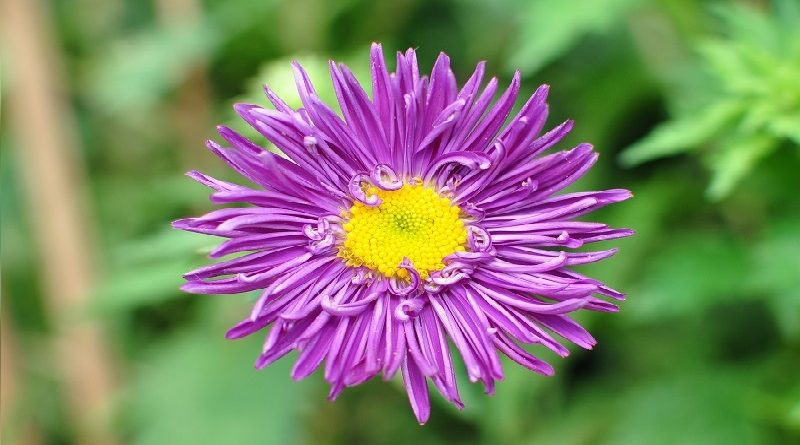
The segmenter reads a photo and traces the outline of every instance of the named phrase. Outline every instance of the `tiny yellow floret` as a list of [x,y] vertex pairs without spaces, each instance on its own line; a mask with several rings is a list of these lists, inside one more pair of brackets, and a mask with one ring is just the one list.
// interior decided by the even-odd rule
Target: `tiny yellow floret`
[[342,226],[347,235],[339,248],[338,256],[344,259],[349,266],[356,267],[365,266],[387,277],[408,278],[408,272],[398,267],[404,258],[408,258],[423,280],[431,273],[444,267],[442,260],[455,252],[466,250],[467,230],[460,216],[460,209],[447,198],[440,195],[430,188],[419,184],[406,184],[397,191],[386,191],[371,186],[364,192],[376,195],[382,200],[378,206],[370,207],[358,202],[351,207]]

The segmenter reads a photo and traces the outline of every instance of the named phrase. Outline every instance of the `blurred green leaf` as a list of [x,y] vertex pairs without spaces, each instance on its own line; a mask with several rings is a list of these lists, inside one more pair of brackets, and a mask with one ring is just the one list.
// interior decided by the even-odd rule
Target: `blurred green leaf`
[[628,148],[621,154],[620,158],[623,164],[629,166],[637,165],[654,159],[688,152],[705,143],[742,112],[742,104],[736,101],[719,102],[694,114],[680,117],[660,125],[644,138]]
[[684,316],[693,313],[698,313],[717,303],[750,296],[745,284],[751,266],[747,254],[747,250],[734,238],[718,232],[697,232],[674,234],[650,260],[637,287],[630,290],[630,294],[637,296],[625,305],[629,315],[642,321]]
[[588,34],[603,32],[620,23],[626,15],[640,0],[596,0],[579,2],[538,1],[525,3],[521,15],[522,30],[519,34],[516,48],[507,65],[510,69],[518,68],[525,73],[533,73],[565,52],[582,37]]
[[800,433],[800,396],[786,416],[786,423],[795,433]]
[[[660,256],[664,238],[670,234],[674,228],[672,221],[686,219],[699,212],[706,206],[699,192],[702,188],[693,172],[676,170],[660,170],[644,181],[630,182],[626,185],[634,194],[634,199],[604,209],[598,219],[606,222],[613,227],[629,227],[636,231],[635,236],[605,243],[609,247],[618,247],[621,251],[609,260],[578,266],[579,271],[593,277],[602,277],[603,281],[614,287],[625,289],[634,300],[638,300],[638,294],[630,287],[632,283],[639,283],[649,275],[652,259]],[[591,249],[601,248],[599,245],[593,245]],[[622,317],[628,311],[623,310]]]
[[559,384],[564,371],[564,359],[540,347],[535,349],[534,354],[548,361],[557,368],[556,374],[551,377],[536,374],[504,357],[503,364],[504,379],[497,384],[495,396],[479,395],[483,398],[480,416],[476,418],[483,434],[486,443],[521,443],[529,435],[530,431],[542,427],[547,420],[545,416],[538,414],[552,409],[562,400],[562,389]]
[[790,139],[800,150],[800,110],[799,108],[795,114],[786,114],[775,117],[767,123],[767,127],[775,137],[783,136]]
[[168,89],[179,83],[198,60],[210,53],[219,42],[221,35],[218,30],[198,23],[166,28],[157,28],[127,40],[116,43],[115,47],[90,74],[87,82],[89,94],[98,105],[109,112],[118,113],[131,109],[146,109],[154,106]]
[[756,285],[767,291],[791,291],[800,297],[800,215],[792,215],[794,216],[777,219],[769,225],[763,238],[753,250],[756,260],[756,265],[754,279]]
[[707,190],[707,195],[712,199],[717,200],[727,196],[738,182],[753,168],[755,164],[770,153],[776,146],[777,141],[765,135],[756,134],[752,135],[744,135],[740,138],[733,137],[727,144],[725,150],[715,154],[708,160],[712,174],[711,182]]
[[526,443],[558,443],[564,445],[637,445],[684,444],[688,445],[739,444],[762,444],[765,437],[749,414],[749,391],[752,375],[720,367],[699,369],[679,369],[670,374],[652,377],[642,381],[628,381],[611,378],[576,388],[572,397],[558,412],[548,411],[528,414],[533,418],[544,417],[541,427],[531,429],[531,435]]
[[617,417],[618,408],[620,397],[616,389],[606,381],[601,385],[577,388],[570,399],[556,408],[551,407],[547,410],[526,410],[515,414],[522,420],[528,419],[532,422],[536,422],[537,428],[530,428],[528,440],[522,442],[533,445],[543,443],[556,443],[560,445],[594,445],[601,443],[601,439],[604,433]]
[[790,29],[800,21],[800,3],[796,0],[774,0],[773,5],[776,11],[776,13],[785,28]]
[[606,439],[600,443],[611,445],[670,445],[674,444],[695,445],[762,444],[766,438],[748,416],[747,390],[752,379],[746,374],[730,372],[724,369],[702,369],[692,372],[676,372],[674,376],[631,387],[616,411],[615,420]]
[[202,235],[167,228],[162,232],[118,245],[111,253],[111,260],[108,265],[110,269],[104,281],[96,291],[93,305],[96,310],[128,310],[143,305],[175,298],[181,295],[179,288],[183,283],[182,275],[205,261],[204,257],[213,247],[215,240]]
[[787,217],[770,224],[763,238],[753,250],[755,265],[752,276],[753,286],[757,289],[770,297],[770,304],[772,308],[778,325],[785,337],[789,339],[800,339],[800,214],[793,217]]
[[[320,98],[328,104],[336,104],[336,97],[329,77],[327,60],[319,55],[308,54],[273,60],[263,64],[256,75],[247,81],[245,94],[236,98],[235,103],[251,103],[271,108],[263,88],[268,87],[287,104],[294,109],[301,108],[302,103],[296,89],[291,63],[296,60],[302,65],[311,79]],[[266,145],[270,143],[254,129],[248,125],[233,111],[229,109],[227,113],[226,125],[251,138]]]
[[301,414],[307,409],[305,398],[310,387],[308,383],[290,382],[291,361],[284,359],[259,372],[251,366],[260,350],[257,338],[234,342],[224,339],[220,323],[210,323],[183,332],[155,346],[151,354],[143,360],[129,396],[136,429],[132,443],[138,445],[214,445],[232,443],[243,445],[272,443],[289,445],[302,440]]
[[136,110],[140,112],[156,105],[163,95],[182,81],[197,64],[207,58],[226,41],[234,38],[264,16],[274,5],[273,1],[250,0],[245,2],[219,2],[198,21],[181,21],[171,24],[151,27],[113,42],[106,49],[105,53],[89,65],[85,80],[85,85],[89,98],[103,110],[114,113]]

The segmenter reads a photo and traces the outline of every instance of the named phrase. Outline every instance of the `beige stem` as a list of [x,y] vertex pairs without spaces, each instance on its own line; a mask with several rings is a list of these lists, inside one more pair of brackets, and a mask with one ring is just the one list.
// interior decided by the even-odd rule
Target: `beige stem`
[[61,85],[63,74],[62,60],[53,36],[49,18],[40,0],[2,0],[0,19],[6,49],[11,58],[8,67],[11,89],[8,102],[11,118],[11,128],[16,142],[18,166],[22,174],[26,196],[26,207],[32,226],[40,261],[47,314],[55,329],[56,365],[62,373],[69,411],[81,444],[111,444],[115,442],[96,421],[107,405],[112,391],[112,375],[108,356],[99,327],[90,320],[75,315],[86,303],[93,284],[93,251],[91,219],[87,214],[85,185],[77,137],[74,133],[74,118]]

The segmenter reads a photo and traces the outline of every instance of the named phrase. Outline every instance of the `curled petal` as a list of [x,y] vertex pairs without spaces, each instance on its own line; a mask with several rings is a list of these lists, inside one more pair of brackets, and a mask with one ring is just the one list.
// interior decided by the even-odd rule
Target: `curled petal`
[[389,166],[384,164],[378,164],[374,169],[371,177],[375,185],[383,190],[398,190],[403,187],[403,182]]
[[328,232],[323,239],[319,240],[313,240],[309,242],[308,248],[311,253],[315,254],[319,254],[335,246],[335,238],[333,234]]
[[441,292],[444,288],[444,286],[437,284],[436,284],[429,280],[427,280],[423,286],[423,288],[427,293],[434,294]]
[[450,198],[454,196],[462,178],[460,175],[454,174],[449,177],[445,183],[445,185],[439,189],[439,193]]
[[351,281],[352,284],[361,285],[369,283],[374,279],[374,275],[372,271],[363,268],[358,270],[352,278]]
[[398,267],[404,269],[408,272],[410,279],[408,283],[406,283],[396,277],[389,278],[389,290],[394,294],[403,296],[408,295],[418,290],[421,282],[420,276],[411,263],[408,258],[404,258]]
[[485,262],[490,261],[495,258],[496,254],[495,250],[493,247],[483,252],[456,252],[452,255],[446,258],[455,259],[460,262],[467,263],[477,264]]
[[362,174],[355,174],[349,182],[348,188],[352,198],[368,206],[373,207],[380,205],[382,201],[377,195],[367,195],[363,187],[364,183],[372,185],[372,183],[369,176]]
[[310,224],[305,224],[303,227],[303,234],[309,238],[308,248],[313,254],[318,254],[334,247],[335,243],[334,228],[327,217],[319,217],[316,228]]
[[416,317],[425,306],[425,300],[421,298],[404,299],[396,306],[394,314],[395,319],[402,322],[409,321],[411,318]]
[[438,169],[449,164],[459,164],[471,169],[487,170],[491,165],[491,159],[486,154],[475,152],[455,151],[440,156],[434,159],[425,176],[425,181],[430,181]]
[[317,226],[315,229],[311,224],[307,224],[303,226],[303,231],[306,236],[312,240],[318,241],[324,239],[326,235],[330,232],[331,228],[330,222],[326,218],[320,217],[317,222]]
[[473,252],[485,252],[492,248],[492,237],[486,230],[478,226],[470,225],[468,228],[468,245]]
[[368,308],[372,302],[385,293],[385,290],[374,290],[361,300],[344,304],[337,303],[332,299],[330,295],[323,295],[320,305],[325,311],[332,315],[339,316],[353,316],[358,315]]
[[437,277],[433,277],[432,280],[435,284],[440,285],[451,285],[469,277],[469,274],[465,273],[457,273],[444,277],[445,276]]
[[440,271],[431,274],[430,281],[437,285],[445,286],[454,284],[470,276],[474,269],[465,263],[457,262],[452,262],[446,266]]
[[478,222],[482,221],[485,218],[486,212],[475,204],[471,202],[467,202],[462,209],[465,213],[469,215]]
[[303,140],[303,144],[306,149],[313,155],[318,155],[317,145],[317,141],[316,137],[312,136],[305,136]]

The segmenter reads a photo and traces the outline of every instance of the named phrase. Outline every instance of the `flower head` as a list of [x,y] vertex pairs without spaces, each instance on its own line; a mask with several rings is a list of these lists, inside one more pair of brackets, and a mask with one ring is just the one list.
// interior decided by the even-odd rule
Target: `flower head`
[[429,416],[428,379],[448,401],[462,408],[449,345],[451,341],[464,362],[469,380],[482,382],[488,394],[503,375],[500,354],[540,374],[552,374],[554,369],[519,345],[540,343],[563,357],[569,353],[556,336],[590,349],[596,340],[568,316],[576,310],[616,311],[618,307],[600,297],[623,298],[622,294],[571,270],[570,266],[597,261],[615,254],[615,249],[591,252],[570,251],[589,243],[627,236],[633,232],[575,218],[632,196],[625,190],[556,194],[586,173],[598,156],[588,144],[543,156],[573,127],[570,120],[541,135],[547,115],[547,86],[540,87],[505,127],[519,91],[520,76],[517,72],[507,90],[493,103],[498,84],[493,77],[482,90],[483,62],[459,90],[445,54],[439,56],[429,77],[419,74],[414,50],[398,53],[396,71],[388,72],[379,44],[371,50],[371,99],[346,67],[331,62],[330,70],[343,118],[319,100],[307,75],[298,64],[292,65],[303,108],[293,110],[267,88],[266,93],[274,109],[238,104],[237,113],[286,155],[278,156],[225,127],[218,128],[227,149],[210,140],[207,147],[256,186],[250,187],[221,181],[193,171],[189,176],[214,190],[210,198],[217,204],[248,203],[249,207],[230,207],[173,223],[176,228],[228,238],[209,255],[213,258],[240,255],[186,274],[185,291],[203,294],[227,294],[258,290],[261,294],[248,317],[228,332],[228,338],[239,338],[270,327],[256,367],[264,367],[295,349],[299,353],[291,377],[302,380],[324,364],[324,377],[331,385],[329,399],[333,399],[347,386],[357,385],[380,374],[387,380],[400,371],[415,415],[422,424]]

